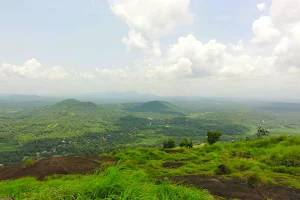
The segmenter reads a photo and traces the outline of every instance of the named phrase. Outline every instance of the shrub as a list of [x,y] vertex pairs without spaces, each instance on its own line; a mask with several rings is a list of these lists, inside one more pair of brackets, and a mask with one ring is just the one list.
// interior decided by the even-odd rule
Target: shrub
[[182,147],[192,148],[193,147],[193,143],[192,140],[186,138],[180,142],[179,146]]
[[207,141],[210,145],[216,143],[218,141],[222,134],[219,132],[208,131],[207,134]]
[[172,139],[170,139],[166,141],[163,143],[163,148],[165,149],[170,148],[174,148],[175,146],[175,141]]
[[269,135],[269,131],[268,131],[260,126],[260,128],[259,126],[256,134],[257,138],[260,138],[264,136],[268,136]]
[[222,164],[218,166],[214,171],[216,175],[221,175],[230,174],[231,173],[231,169],[226,165],[224,164]]
[[253,174],[249,174],[247,177],[247,183],[251,185],[259,185],[262,181],[262,180],[261,176],[257,173],[251,173]]
[[28,167],[32,166],[35,162],[36,161],[32,158],[27,158],[29,159],[26,159],[23,165],[24,167]]

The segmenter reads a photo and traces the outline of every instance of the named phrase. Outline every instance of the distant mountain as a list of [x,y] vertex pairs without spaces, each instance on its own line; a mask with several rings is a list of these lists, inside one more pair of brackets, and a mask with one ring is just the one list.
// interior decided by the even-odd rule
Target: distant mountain
[[1,95],[0,96],[0,108],[14,108],[19,109],[30,108],[39,107],[51,104],[59,100],[58,98],[52,97],[45,97],[34,95],[15,95],[7,94],[3,94]]
[[162,113],[167,113],[172,114],[179,113],[182,111],[178,107],[170,103],[163,101],[149,101],[149,102],[137,104],[128,104],[126,109],[125,110],[133,112],[145,112]]

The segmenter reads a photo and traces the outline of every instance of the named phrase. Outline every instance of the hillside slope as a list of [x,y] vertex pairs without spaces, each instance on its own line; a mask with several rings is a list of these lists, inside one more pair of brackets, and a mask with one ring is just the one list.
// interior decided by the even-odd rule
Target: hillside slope
[[47,107],[47,109],[46,110],[50,112],[73,112],[82,114],[85,113],[89,113],[89,112],[93,113],[101,110],[101,107],[92,102],[82,102],[75,99],[67,99],[57,103],[54,105]]
[[[249,199],[253,200],[274,199],[300,199],[300,148],[300,136],[284,136],[238,141],[239,142],[216,143],[212,145],[205,144],[191,149],[179,148],[161,150],[157,148],[141,148],[103,154],[100,160],[104,158],[109,161],[120,160],[119,165],[111,167],[111,163],[106,163],[94,174],[84,176],[74,175],[46,177],[42,183],[32,178],[27,178],[11,181],[0,182],[0,198],[14,197],[16,199],[53,199],[59,196],[63,199],[75,198],[86,199],[174,199],[182,200],[191,199],[213,199],[204,189],[208,190],[217,199]],[[59,166],[66,167],[64,161],[73,158],[69,157],[53,157],[43,161],[56,161],[55,166],[58,174],[69,174],[69,171],[59,170]],[[39,167],[44,166],[47,172],[52,167],[40,165],[41,161],[37,161],[37,163],[24,169],[33,176],[40,177],[40,172],[46,173]],[[80,162],[76,162],[76,168],[70,166],[70,174],[74,173],[74,169],[86,169],[86,164],[97,165],[89,159],[87,163],[81,162],[85,159],[80,157]],[[28,170],[35,167],[39,170]],[[177,182],[181,185],[172,185]],[[10,167],[1,169],[4,171]],[[75,156],[74,160],[79,159]]]

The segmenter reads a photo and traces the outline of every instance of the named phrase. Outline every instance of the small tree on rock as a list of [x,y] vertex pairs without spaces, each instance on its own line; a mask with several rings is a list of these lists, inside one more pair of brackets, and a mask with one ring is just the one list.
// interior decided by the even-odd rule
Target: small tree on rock
[[166,141],[163,143],[163,148],[165,149],[170,148],[174,148],[175,146],[175,141],[172,139],[170,139]]
[[221,133],[216,131],[217,132],[212,131],[208,131],[207,134],[207,141],[210,145],[216,143],[218,141],[222,134]]

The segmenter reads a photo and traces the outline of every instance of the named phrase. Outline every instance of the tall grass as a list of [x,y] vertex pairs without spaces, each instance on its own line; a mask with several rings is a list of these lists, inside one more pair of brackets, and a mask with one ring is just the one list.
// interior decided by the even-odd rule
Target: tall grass
[[[222,143],[218,142],[212,145],[207,144],[190,149],[184,148],[175,148],[176,153],[167,153],[158,149],[152,148],[145,149],[141,148],[132,150],[125,150],[113,155],[109,155],[124,160],[125,165],[135,170],[143,169],[152,175],[157,176],[192,175],[218,175],[218,166],[222,164],[226,165],[231,173],[225,176],[233,176],[243,178],[247,181],[247,177],[253,174],[259,174],[262,182],[270,184],[281,183],[295,187],[300,188],[298,183],[300,179],[300,136],[292,136],[283,135],[279,136],[274,136],[246,141],[246,140]],[[163,168],[163,162],[184,162],[183,166],[173,169]],[[281,180],[279,183],[277,180]]]
[[208,192],[193,188],[189,188],[179,185],[172,185],[166,180],[162,181],[162,183],[158,184],[145,173],[141,171],[129,171],[121,167],[123,166],[115,166],[107,169],[106,171],[84,176],[72,175],[64,176],[60,178],[56,176],[47,178],[47,181],[40,182],[33,178],[24,178],[12,181],[4,181],[0,182],[0,198],[29,199],[37,199],[41,200],[46,199],[60,200],[61,199],[67,200],[76,199],[90,199],[131,200],[158,200],[162,199],[171,200],[179,199],[186,200],[206,200],[213,199]]

